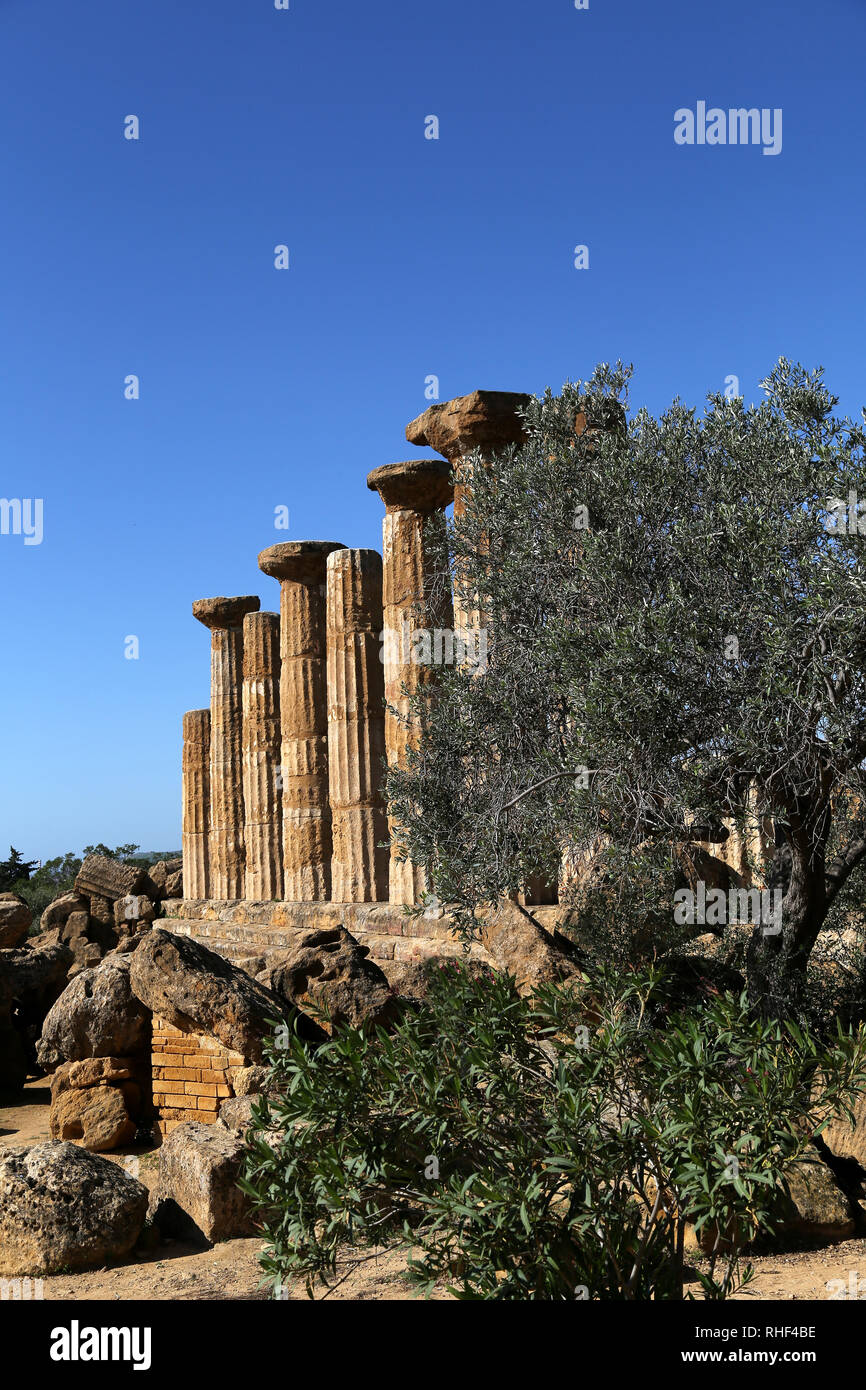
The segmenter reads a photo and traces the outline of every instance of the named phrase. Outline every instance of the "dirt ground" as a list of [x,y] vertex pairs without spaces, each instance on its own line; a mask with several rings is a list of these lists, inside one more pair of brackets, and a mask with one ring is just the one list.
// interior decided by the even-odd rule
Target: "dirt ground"
[[[77,1274],[46,1277],[43,1284],[46,1299],[66,1301],[87,1300],[264,1300],[269,1295],[260,1285],[261,1271],[257,1261],[260,1239],[235,1239],[206,1250],[183,1242],[166,1242],[153,1251],[138,1253],[123,1265]],[[859,1289],[858,1279],[863,1281],[862,1297],[866,1297],[866,1239],[857,1238],[834,1245],[754,1257],[755,1281],[736,1296],[740,1301],[828,1300],[830,1281],[840,1280],[845,1289]],[[402,1264],[397,1255],[364,1252],[363,1263],[355,1264],[349,1251],[339,1272],[343,1282],[330,1291],[316,1294],[332,1301],[393,1301],[413,1297],[401,1276]],[[50,1093],[44,1081],[30,1082],[15,1104],[0,1104],[0,1145],[32,1144],[48,1139],[48,1108]],[[129,1169],[149,1187],[155,1178],[157,1155],[154,1151],[134,1150],[105,1156]],[[288,1300],[307,1299],[303,1286],[288,1289]],[[443,1290],[434,1296],[448,1299]]]

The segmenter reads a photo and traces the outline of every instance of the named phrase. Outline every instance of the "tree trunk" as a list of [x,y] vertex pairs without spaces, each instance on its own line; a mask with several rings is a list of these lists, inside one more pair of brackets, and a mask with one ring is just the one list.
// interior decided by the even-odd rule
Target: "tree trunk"
[[756,926],[748,946],[746,955],[748,994],[752,1014],[765,1019],[794,1018],[800,1011],[804,996],[809,956],[828,911],[826,887],[825,850],[827,830],[827,815],[803,814],[799,806],[791,818],[791,828],[786,836],[791,854],[791,874],[782,905],[782,930],[777,932],[768,929],[766,924]]

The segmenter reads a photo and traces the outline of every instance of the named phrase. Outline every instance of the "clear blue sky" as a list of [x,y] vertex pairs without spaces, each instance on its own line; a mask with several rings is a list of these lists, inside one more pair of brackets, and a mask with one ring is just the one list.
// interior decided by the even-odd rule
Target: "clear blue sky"
[[[189,614],[195,597],[256,591],[273,610],[278,586],[257,571],[256,552],[279,539],[313,537],[381,547],[381,502],[364,487],[368,469],[413,455],[402,431],[425,406],[425,377],[439,375],[441,400],[479,387],[541,391],[618,357],[635,363],[634,401],[660,411],[676,394],[697,405],[735,373],[748,400],[779,354],[826,366],[829,383],[852,415],[864,402],[864,198],[866,0],[726,0],[592,0],[586,12],[567,0],[293,0],[287,13],[268,0],[0,1],[2,457],[0,496],[44,500],[43,544],[0,535],[2,621],[0,856],[11,842],[31,857],[48,857],[97,839],[163,848],[180,845],[180,731],[182,711],[208,703],[208,634]],[[783,151],[674,144],[674,112],[704,99],[709,106],[783,108]],[[274,269],[274,246],[290,246],[290,270]],[[139,375],[141,399],[124,400],[124,378]],[[140,117],[140,140],[124,140],[124,117]],[[289,506],[290,531],[273,530],[276,506]],[[589,246],[589,270],[573,268],[574,245]],[[424,139],[425,116],[439,116],[440,140]],[[139,637],[139,660],[123,656],[128,635]]]

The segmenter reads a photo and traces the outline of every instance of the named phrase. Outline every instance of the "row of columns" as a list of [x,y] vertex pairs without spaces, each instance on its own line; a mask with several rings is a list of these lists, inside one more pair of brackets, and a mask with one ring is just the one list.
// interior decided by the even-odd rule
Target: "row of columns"
[[260,570],[280,583],[280,614],[261,612],[257,596],[203,599],[193,604],[193,613],[211,632],[211,704],[184,716],[183,783],[184,896],[190,898],[417,904],[425,892],[423,871],[410,863],[385,806],[383,762],[403,766],[420,733],[410,716],[410,695],[436,675],[430,666],[412,659],[412,632],[452,628],[451,596],[433,592],[432,538],[437,519],[452,500],[460,504],[460,461],[476,447],[486,456],[523,437],[519,411],[529,398],[515,393],[477,392],[433,407],[406,428],[410,442],[435,448],[443,457],[387,465],[372,472],[366,481],[384,502],[383,554],[327,541],[288,542],[272,546],[259,555]]

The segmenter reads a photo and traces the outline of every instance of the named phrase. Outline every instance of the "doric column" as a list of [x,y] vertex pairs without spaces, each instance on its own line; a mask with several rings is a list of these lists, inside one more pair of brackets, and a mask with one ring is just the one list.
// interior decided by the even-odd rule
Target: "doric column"
[[259,610],[260,600],[256,596],[226,597],[197,600],[193,605],[193,615],[211,631],[210,827],[209,832],[210,896],[218,900],[239,900],[244,898],[244,869],[242,749],[242,709],[243,621],[245,614]]
[[382,598],[382,559],[376,551],[365,549],[341,549],[328,555],[326,597],[329,786],[333,837],[332,870],[332,900],[336,902],[379,902],[387,900],[389,852],[387,847],[388,829],[383,790],[384,732],[384,684],[380,648],[383,617]]
[[262,572],[280,581],[280,677],[283,895],[286,900],[303,902],[328,901],[331,895],[331,819],[329,806],[325,618],[325,563],[328,553],[342,549],[341,543],[325,541],[301,541],[277,544],[262,552],[257,559]]
[[206,900],[209,896],[209,827],[210,805],[210,709],[188,711],[183,717],[182,807],[183,895],[185,899]]
[[[385,702],[385,744],[388,766],[406,766],[408,748],[417,744],[418,733],[417,718],[410,719],[410,696],[434,677],[437,653],[433,644],[451,631],[453,620],[450,591],[438,590],[430,544],[431,532],[443,510],[453,499],[450,464],[440,459],[424,459],[382,466],[368,474],[367,486],[378,493],[387,509],[383,522],[383,663]],[[389,899],[392,904],[414,905],[422,900],[426,889],[424,871],[400,855],[404,853],[394,821],[389,818],[390,848]]]
[[245,868],[245,896],[248,901],[272,901],[282,899],[283,891],[280,774],[281,744],[280,708],[280,619],[277,613],[253,612],[245,616],[243,622],[243,768]]
[[[433,405],[405,428],[409,443],[434,449],[449,461],[454,471],[454,517],[459,518],[464,510],[467,484],[464,479],[463,460],[477,449],[486,460],[509,445],[522,443],[525,438],[524,424],[517,410],[524,409],[532,397],[523,393],[488,391],[475,391],[467,395]],[[482,625],[482,616],[469,597],[460,593],[460,573],[455,576],[454,616],[455,628],[460,632],[467,632]]]

